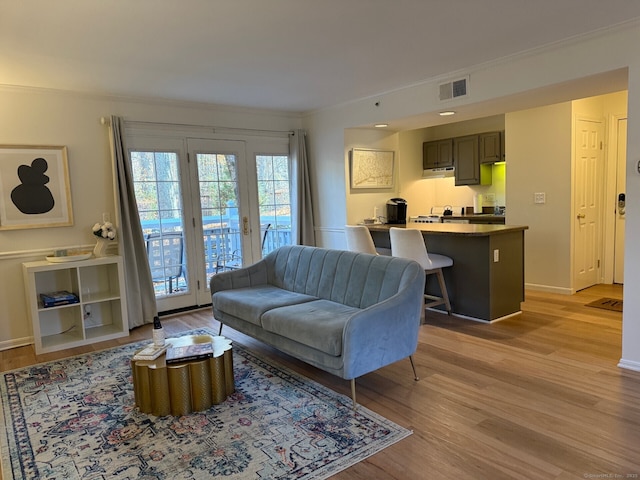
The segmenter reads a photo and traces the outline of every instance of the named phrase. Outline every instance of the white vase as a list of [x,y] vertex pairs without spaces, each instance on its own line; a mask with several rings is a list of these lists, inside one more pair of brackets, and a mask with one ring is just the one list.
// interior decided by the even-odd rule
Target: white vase
[[107,251],[109,244],[110,240],[98,237],[97,240],[96,244],[93,250],[93,253],[95,257],[103,257],[107,256]]

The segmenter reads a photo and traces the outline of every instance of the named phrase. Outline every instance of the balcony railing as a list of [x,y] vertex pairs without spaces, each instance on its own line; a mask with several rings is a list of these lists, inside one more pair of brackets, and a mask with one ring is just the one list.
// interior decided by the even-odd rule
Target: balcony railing
[[[238,225],[237,218],[223,219],[217,218],[204,219],[203,237],[205,258],[206,281],[208,283],[212,275],[228,269],[238,268],[242,265],[241,248],[241,230]],[[261,226],[262,254],[263,256],[283,245],[290,245],[292,241],[289,217],[278,217],[273,219],[273,223],[266,223]],[[144,237],[153,233],[183,232],[181,219],[161,219],[163,220],[141,221]],[[182,291],[186,288],[186,255],[183,254],[182,275],[177,279],[173,293],[169,291],[168,282],[156,282],[156,296],[161,296]],[[172,268],[176,265],[166,265],[165,268]]]

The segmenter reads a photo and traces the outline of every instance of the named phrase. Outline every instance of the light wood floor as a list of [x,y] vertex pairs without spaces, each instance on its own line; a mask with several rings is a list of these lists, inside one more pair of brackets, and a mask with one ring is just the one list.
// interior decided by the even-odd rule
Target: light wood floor
[[[535,479],[640,478],[640,373],[620,369],[616,366],[621,356],[621,314],[584,306],[588,302],[604,296],[622,298],[621,287],[602,285],[568,296],[527,291],[522,315],[490,325],[429,313],[421,330],[416,360],[420,381],[414,382],[408,359],[357,379],[358,403],[414,431],[413,435],[337,475],[335,479]],[[350,395],[349,383],[277,352],[226,327],[222,333],[343,394]],[[146,326],[134,330],[127,340],[35,357],[31,346],[0,352],[0,371],[150,337],[150,328]],[[169,334],[201,326],[219,327],[207,309],[164,319],[163,323]]]

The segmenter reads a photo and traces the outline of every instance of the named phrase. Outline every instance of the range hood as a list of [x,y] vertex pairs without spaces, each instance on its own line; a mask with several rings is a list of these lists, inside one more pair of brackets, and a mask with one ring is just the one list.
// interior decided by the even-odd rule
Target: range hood
[[455,173],[455,170],[453,166],[446,167],[427,169],[423,170],[422,178],[438,178],[453,177]]

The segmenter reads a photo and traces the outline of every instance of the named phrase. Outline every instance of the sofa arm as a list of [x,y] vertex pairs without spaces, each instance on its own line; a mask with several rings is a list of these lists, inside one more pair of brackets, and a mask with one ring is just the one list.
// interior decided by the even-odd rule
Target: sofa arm
[[210,282],[210,288],[212,296],[217,291],[248,287],[267,283],[267,265],[264,260],[260,260],[254,264],[240,269],[222,272],[212,276]]
[[425,276],[421,268],[419,274],[406,288],[384,301],[371,306],[357,313],[350,318],[343,332],[343,356],[344,362],[343,372],[344,379],[352,379],[407,357],[414,354],[417,347],[421,313],[424,303]]

